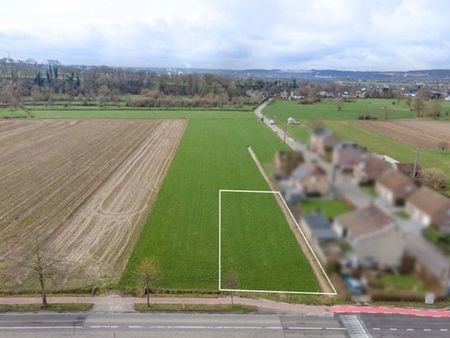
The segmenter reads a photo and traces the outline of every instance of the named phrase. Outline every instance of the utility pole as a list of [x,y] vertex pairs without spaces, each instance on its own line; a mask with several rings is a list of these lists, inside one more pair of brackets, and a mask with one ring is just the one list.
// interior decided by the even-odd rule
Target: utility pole
[[416,174],[417,166],[418,162],[419,148],[416,148],[415,159],[413,169],[412,175],[413,179],[415,178]]
[[287,129],[288,123],[286,123],[285,126],[284,130],[284,134],[283,143],[286,144],[286,139]]

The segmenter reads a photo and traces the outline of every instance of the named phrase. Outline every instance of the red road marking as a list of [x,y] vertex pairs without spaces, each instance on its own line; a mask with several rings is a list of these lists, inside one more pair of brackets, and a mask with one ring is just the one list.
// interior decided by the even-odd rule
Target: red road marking
[[381,307],[359,306],[331,306],[331,313],[359,313],[382,314],[392,314],[411,315],[429,317],[445,317],[450,318],[450,311],[442,310],[417,309],[411,308],[395,308]]

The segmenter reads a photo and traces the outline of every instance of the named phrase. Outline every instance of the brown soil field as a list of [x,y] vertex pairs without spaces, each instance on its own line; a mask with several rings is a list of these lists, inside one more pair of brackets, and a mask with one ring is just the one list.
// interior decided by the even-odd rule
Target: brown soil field
[[0,289],[15,286],[29,287],[26,270],[20,268],[32,255],[32,247],[38,241],[46,251],[58,260],[58,288],[73,288],[115,281],[119,278],[159,189],[185,128],[186,122],[182,120],[26,120],[0,120],[0,278]]
[[413,145],[418,147],[427,148],[437,148],[437,145],[441,142],[446,142],[450,144],[450,121],[420,120],[416,119],[412,120],[374,121],[361,121],[363,120],[354,121],[355,124],[370,129],[374,131]]

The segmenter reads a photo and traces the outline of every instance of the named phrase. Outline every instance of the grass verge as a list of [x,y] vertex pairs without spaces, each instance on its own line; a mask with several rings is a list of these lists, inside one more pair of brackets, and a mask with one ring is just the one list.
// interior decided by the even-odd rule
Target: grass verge
[[214,313],[253,313],[258,311],[257,307],[237,304],[232,305],[230,304],[213,304],[215,305],[207,304],[151,304],[148,307],[147,304],[140,304],[135,304],[135,310],[139,312],[191,312]]
[[40,311],[63,312],[82,312],[91,310],[94,304],[86,303],[56,303],[52,304],[48,304],[46,307],[41,304],[0,304],[0,313],[9,312],[36,312]]

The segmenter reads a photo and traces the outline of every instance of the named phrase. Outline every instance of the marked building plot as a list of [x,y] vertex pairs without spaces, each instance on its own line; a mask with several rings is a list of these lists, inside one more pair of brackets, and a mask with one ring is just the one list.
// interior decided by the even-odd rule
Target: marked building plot
[[[333,292],[321,292],[318,282],[309,261],[304,255],[290,229],[285,218],[281,212],[274,212],[275,196],[278,192],[267,191],[219,190],[219,290],[229,290],[259,292],[275,292],[309,294],[336,294],[327,276],[326,278]],[[321,267],[318,259],[315,263]]]
[[24,281],[25,273],[21,274],[10,263],[11,259],[27,260],[30,256],[30,249],[36,237],[43,241],[47,249],[60,260],[60,285],[70,287],[79,286],[104,279],[116,280],[120,275],[150,207],[158,190],[185,127],[185,122],[178,120],[165,121],[95,120],[84,121],[70,120],[41,120],[37,121],[0,121],[0,214],[0,274],[20,284]]

